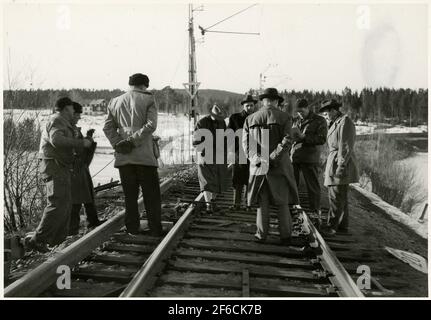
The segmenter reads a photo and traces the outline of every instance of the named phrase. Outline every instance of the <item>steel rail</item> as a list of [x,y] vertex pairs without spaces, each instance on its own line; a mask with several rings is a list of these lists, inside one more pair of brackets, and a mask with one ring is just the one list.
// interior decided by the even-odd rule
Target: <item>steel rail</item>
[[364,296],[360,289],[359,289],[341,263],[333,252],[326,243],[321,235],[310,220],[305,212],[302,212],[302,214],[304,221],[307,225],[322,249],[322,254],[318,257],[321,259],[321,263],[324,268],[332,274],[329,277],[330,282],[335,286],[336,292],[340,297],[350,297],[363,298]]
[[120,297],[140,297],[145,296],[146,292],[151,286],[155,276],[163,262],[175,245],[177,240],[181,237],[183,232],[187,229],[192,217],[198,202],[203,201],[203,193],[200,193],[198,196],[188,208],[170,231],[164,238],[144,264],[121,294]]
[[[125,208],[116,215],[61,251],[53,259],[49,259],[28,273],[5,288],[4,293],[4,297],[34,297],[40,294],[56,281],[60,275],[57,271],[59,266],[67,266],[71,267],[75,265],[90,254],[94,249],[101,245],[104,241],[108,240],[111,235],[122,227],[124,223]],[[172,185],[173,180],[171,177],[160,184],[161,194],[165,193]],[[138,202],[139,207],[143,205],[143,198],[141,197]]]

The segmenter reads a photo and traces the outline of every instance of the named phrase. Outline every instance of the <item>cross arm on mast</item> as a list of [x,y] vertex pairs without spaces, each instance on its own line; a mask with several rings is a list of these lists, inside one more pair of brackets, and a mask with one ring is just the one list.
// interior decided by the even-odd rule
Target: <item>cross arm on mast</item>
[[231,31],[222,31],[210,30],[206,30],[199,26],[199,27],[201,30],[203,36],[205,32],[217,33],[232,34],[252,35],[260,35],[260,33],[241,32]]

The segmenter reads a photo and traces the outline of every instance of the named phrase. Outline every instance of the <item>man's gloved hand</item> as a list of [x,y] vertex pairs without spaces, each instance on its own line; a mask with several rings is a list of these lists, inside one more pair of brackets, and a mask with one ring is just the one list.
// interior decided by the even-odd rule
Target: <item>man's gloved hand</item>
[[89,129],[86,134],[86,137],[89,138],[93,139],[93,135],[95,131],[95,129]]
[[84,148],[90,148],[92,145],[92,141],[89,139],[85,138],[84,140],[83,138],[83,144]]
[[114,148],[115,151],[122,154],[127,154],[131,152],[135,146],[134,145],[131,141],[123,140],[122,140],[116,144]]

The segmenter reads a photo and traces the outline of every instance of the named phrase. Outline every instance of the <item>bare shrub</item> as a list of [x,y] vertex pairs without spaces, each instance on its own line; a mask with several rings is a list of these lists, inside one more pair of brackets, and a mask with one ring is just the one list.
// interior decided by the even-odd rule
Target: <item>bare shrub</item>
[[6,213],[4,216],[4,221],[5,227],[8,232],[15,232],[23,230],[33,226],[38,221],[38,216],[44,205],[44,189],[39,179],[38,170],[38,149],[41,135],[37,120],[38,112],[26,117],[24,110],[19,110],[17,115],[12,111],[4,115],[4,147],[3,151],[4,157],[3,161],[4,191],[4,202]]
[[371,191],[379,196],[384,200],[392,205],[401,209],[405,212],[410,212],[412,207],[424,200],[424,198],[417,185],[416,180],[416,173],[414,169],[396,162],[408,157],[412,151],[396,140],[386,135],[376,135],[363,140],[358,141],[356,145],[356,152],[360,176],[366,176],[368,179],[362,179],[363,184],[371,182],[372,187]]

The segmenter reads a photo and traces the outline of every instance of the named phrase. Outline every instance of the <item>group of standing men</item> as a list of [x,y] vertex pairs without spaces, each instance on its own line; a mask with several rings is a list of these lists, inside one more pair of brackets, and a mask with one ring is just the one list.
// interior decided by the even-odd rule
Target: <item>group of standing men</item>
[[[341,104],[334,100],[324,100],[319,109],[329,123],[329,131],[324,118],[314,113],[306,99],[297,100],[297,118],[293,121],[292,117],[281,109],[282,98],[275,88],[267,88],[259,97],[263,106],[256,111],[257,100],[248,94],[242,102],[243,110],[239,113],[231,115],[226,126],[227,114],[223,108],[214,104],[209,115],[199,120],[194,130],[207,129],[213,137],[217,137],[217,130],[231,129],[236,132],[240,131],[239,139],[227,149],[234,153],[233,170],[234,203],[232,209],[240,209],[244,186],[247,192],[247,203],[246,210],[250,211],[253,204],[258,204],[256,223],[257,227],[256,241],[265,241],[269,231],[270,204],[277,206],[281,243],[289,244],[291,239],[292,223],[289,205],[299,205],[298,189],[301,171],[308,191],[310,209],[320,214],[320,189],[319,178],[320,146],[328,142],[329,154],[326,164],[324,184],[328,187],[331,219],[326,232],[333,233],[348,227],[348,211],[347,198],[348,184],[358,181],[354,152],[355,127],[351,119],[339,111]],[[96,227],[105,221],[99,221],[94,203],[94,193],[89,168],[96,146],[92,137],[94,130],[89,130],[84,138],[77,124],[83,107],[66,97],[58,100],[55,105],[56,111],[43,130],[40,147],[40,171],[47,188],[47,205],[35,233],[27,241],[28,248],[40,251],[48,250],[47,245],[59,244],[69,235],[78,233],[80,220],[79,213],[84,203],[89,227]],[[154,236],[163,236],[161,220],[161,198],[157,166],[158,148],[153,136],[157,126],[157,108],[153,95],[148,91],[149,79],[146,75],[138,73],[129,77],[130,90],[110,101],[103,130],[115,151],[115,166],[119,171],[125,198],[125,223],[128,234],[135,235],[146,232]],[[227,172],[227,157],[220,164],[215,160],[221,155],[215,138],[212,145],[198,153],[198,174],[201,190],[205,195],[206,212],[210,214],[218,210],[215,204],[215,196],[222,191]],[[141,226],[138,205],[139,188],[142,190],[149,230],[145,231]],[[193,140],[193,146],[198,147],[206,140],[202,137]],[[205,151],[210,152],[213,161],[206,163]],[[252,149],[250,141],[256,142],[258,147]],[[247,159],[241,163],[240,158]]]
[[[328,188],[329,204],[329,223],[322,231],[331,235],[341,230],[346,231],[348,227],[348,204],[347,200],[348,184],[359,181],[354,153],[355,129],[353,121],[339,110],[342,105],[334,99],[322,101],[318,110],[323,116],[316,114],[306,99],[298,99],[296,105],[297,117],[293,118],[281,110],[283,99],[275,88],[268,88],[258,97],[262,102],[262,107],[256,111],[257,100],[247,94],[242,102],[243,110],[230,116],[227,127],[235,132],[241,131],[241,137],[234,145],[226,146],[226,151],[234,149],[233,177],[234,201],[232,209],[236,210],[240,208],[244,185],[247,191],[246,211],[250,211],[253,204],[257,204],[256,229],[255,240],[261,242],[266,240],[269,230],[270,204],[277,207],[281,242],[287,244],[291,242],[292,222],[289,205],[299,205],[298,190],[302,173],[308,193],[309,209],[320,216],[321,190],[319,180],[322,147],[327,141],[329,150],[324,177],[324,185]],[[223,188],[224,184],[226,163],[207,163],[200,161],[198,165],[199,178],[201,189],[204,193],[208,213],[215,211],[214,198]],[[197,124],[195,132],[200,129],[209,129],[216,138],[215,128],[225,129],[224,119],[226,115],[223,109],[215,104],[210,111],[210,115],[201,119]],[[247,163],[240,163],[241,153],[245,154]],[[193,141],[195,146],[201,145],[203,139]],[[258,147],[253,149],[251,141],[257,142]],[[214,138],[213,145],[216,154],[216,142]],[[205,149],[200,155],[204,156]]]
[[76,235],[79,230],[81,208],[84,204],[89,228],[94,228],[104,222],[98,218],[97,212],[94,201],[94,191],[89,169],[97,145],[92,138],[94,130],[89,130],[85,137],[77,126],[83,106],[66,97],[57,100],[55,107],[56,112],[50,119],[43,130],[39,149],[40,169],[41,176],[46,186],[47,205],[43,213],[42,218],[34,234],[25,239],[28,249],[44,252],[48,251],[47,245],[58,245],[69,235]]
[[[86,137],[82,135],[80,128],[76,126],[82,112],[82,106],[66,97],[57,100],[55,107],[56,112],[43,129],[39,153],[41,174],[47,190],[47,205],[43,213],[42,218],[34,234],[26,239],[27,249],[48,252],[48,245],[59,245],[69,235],[77,234],[79,230],[80,218],[79,214],[83,203],[85,208],[89,228],[97,227],[105,221],[99,220],[94,202],[94,191],[89,169],[96,147],[92,137],[94,130],[88,130]],[[105,121],[103,131],[114,149],[115,161],[114,165],[119,171],[125,198],[126,215],[125,222],[127,232],[132,235],[148,232],[153,236],[161,236],[163,232],[161,221],[161,198],[158,174],[157,147],[152,134],[157,128],[157,110],[153,96],[147,89],[149,85],[149,78],[142,74],[135,74],[129,77],[130,90],[124,94],[111,100],[108,107],[108,114]],[[141,227],[138,206],[138,195],[141,187],[144,198],[144,203],[148,219],[149,232]]]

